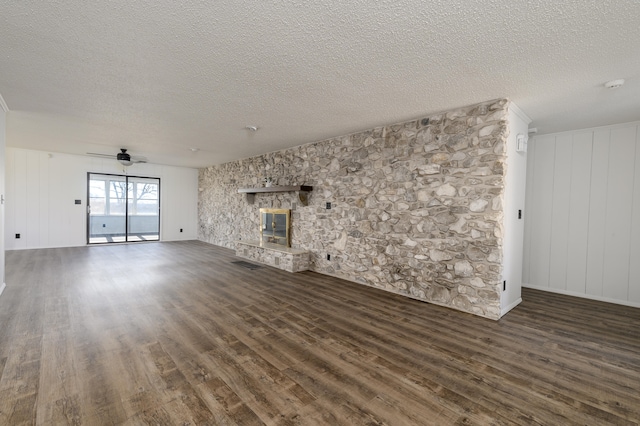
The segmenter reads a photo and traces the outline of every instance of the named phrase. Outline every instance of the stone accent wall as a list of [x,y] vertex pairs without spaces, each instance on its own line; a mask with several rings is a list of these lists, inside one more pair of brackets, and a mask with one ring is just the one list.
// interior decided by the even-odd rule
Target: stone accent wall
[[[311,270],[494,319],[499,319],[502,263],[503,202],[508,100],[502,99],[449,111],[421,119],[360,132],[200,170],[199,240],[235,249],[234,240],[257,240],[259,221],[259,207],[292,208],[292,246],[310,251]],[[274,178],[274,185],[310,185],[315,188],[309,195],[309,206],[301,206],[295,193],[257,194],[255,205],[248,204],[238,188],[260,186],[263,177]]]

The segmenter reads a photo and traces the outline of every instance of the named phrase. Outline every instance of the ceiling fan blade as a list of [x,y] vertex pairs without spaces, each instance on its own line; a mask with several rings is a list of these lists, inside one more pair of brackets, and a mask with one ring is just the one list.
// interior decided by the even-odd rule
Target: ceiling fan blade
[[86,155],[97,157],[108,158],[116,158],[116,155],[108,154],[97,153],[87,152]]
[[[117,159],[118,156],[113,154],[105,154],[101,153],[87,152],[86,155],[96,157],[102,158]],[[144,156],[136,155],[130,155],[130,161],[133,163],[148,163],[148,159]]]

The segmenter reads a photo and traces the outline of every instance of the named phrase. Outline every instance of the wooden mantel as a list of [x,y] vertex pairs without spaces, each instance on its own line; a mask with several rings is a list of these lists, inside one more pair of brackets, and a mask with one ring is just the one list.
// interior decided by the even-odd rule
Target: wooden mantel
[[297,186],[276,186],[266,187],[246,188],[242,188],[238,189],[238,193],[245,193],[246,195],[247,201],[249,204],[253,204],[255,200],[255,195],[258,193],[292,192],[298,192],[298,197],[300,201],[304,206],[308,206],[308,192],[314,190],[312,186],[299,185]]

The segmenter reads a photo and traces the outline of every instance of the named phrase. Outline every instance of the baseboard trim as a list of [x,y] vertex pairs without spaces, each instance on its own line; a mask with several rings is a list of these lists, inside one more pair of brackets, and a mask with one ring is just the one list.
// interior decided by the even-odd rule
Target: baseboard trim
[[640,308],[640,302],[635,302],[622,300],[609,298],[582,293],[574,292],[546,287],[543,287],[522,283],[522,287],[527,288],[570,296],[588,299],[607,303],[611,303],[626,306],[637,308]]
[[477,317],[495,321],[499,320],[499,318],[495,318],[488,316],[460,309],[455,306],[442,303],[435,301],[418,298],[412,295],[399,292],[400,291],[391,290],[360,282],[353,279],[335,274],[332,274],[315,270],[309,269],[308,272],[313,272],[322,275],[324,275],[354,283],[372,288],[411,299],[424,303],[431,304],[451,309],[463,313],[473,315]]
[[511,304],[501,309],[501,317],[508,313],[510,311],[522,302],[522,298],[519,298]]
[[2,282],[4,283],[0,284],[0,296],[1,296],[3,292],[6,287],[6,283]]

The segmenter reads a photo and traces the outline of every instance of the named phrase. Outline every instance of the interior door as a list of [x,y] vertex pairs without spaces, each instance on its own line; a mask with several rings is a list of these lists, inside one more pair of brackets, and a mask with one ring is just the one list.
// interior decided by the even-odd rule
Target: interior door
[[119,175],[88,173],[88,213],[87,240],[89,244],[112,243],[118,243],[136,241],[155,241],[159,240],[160,179],[155,178],[135,177]]

